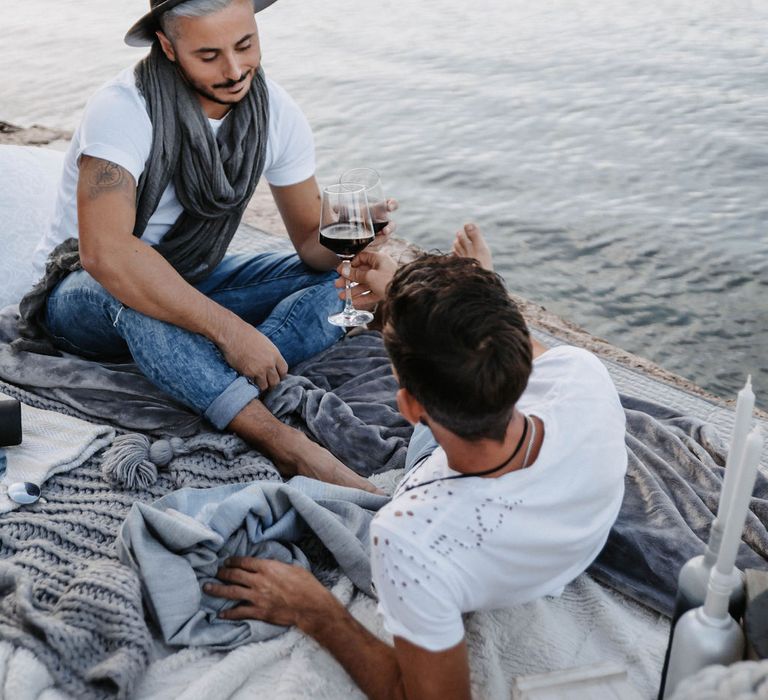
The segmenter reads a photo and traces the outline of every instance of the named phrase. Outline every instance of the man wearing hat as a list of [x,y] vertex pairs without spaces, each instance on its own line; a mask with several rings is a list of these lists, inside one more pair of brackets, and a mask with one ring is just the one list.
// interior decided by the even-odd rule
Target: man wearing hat
[[[282,379],[288,368],[337,341],[342,331],[325,320],[341,303],[334,288],[336,256],[318,244],[319,203],[312,134],[304,116],[286,92],[263,75],[255,14],[275,0],[151,0],[151,10],[130,29],[125,39],[130,46],[152,46],[147,57],[106,84],[90,98],[66,157],[53,224],[37,248],[36,263],[42,280],[22,302],[20,330],[28,340],[97,360],[117,360],[130,354],[147,377],[174,398],[203,414],[216,428],[232,430],[269,455],[286,477],[299,473],[335,483],[372,489],[364,480],[307,437],[273,418],[258,398]],[[224,255],[261,175],[266,177],[297,254]]]

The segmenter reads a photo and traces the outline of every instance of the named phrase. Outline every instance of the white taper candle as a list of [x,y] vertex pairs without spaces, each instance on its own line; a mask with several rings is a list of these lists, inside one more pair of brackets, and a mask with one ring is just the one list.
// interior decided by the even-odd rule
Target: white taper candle
[[[741,460],[739,481],[734,488],[733,497],[724,531],[723,538],[715,569],[711,574],[717,579],[731,574],[734,566],[752,494],[763,447],[763,437],[759,426],[755,426],[747,437]],[[704,611],[713,617],[722,617],[727,614],[728,598],[724,595],[722,601],[711,600],[709,589]]]
[[723,520],[727,518],[734,487],[738,480],[738,473],[740,465],[740,457],[743,450],[745,441],[751,427],[755,401],[755,396],[752,390],[751,381],[751,375],[748,375],[745,385],[738,393],[735,414],[735,422],[731,436],[730,445],[726,461],[725,474],[718,506],[717,518],[721,520],[721,525],[725,526]]

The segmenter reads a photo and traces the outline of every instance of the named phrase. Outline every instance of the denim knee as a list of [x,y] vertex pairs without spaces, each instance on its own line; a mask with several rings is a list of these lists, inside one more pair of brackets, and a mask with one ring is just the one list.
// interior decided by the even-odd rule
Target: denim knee
[[116,320],[123,308],[122,304],[105,289],[87,271],[81,270],[70,274],[56,286],[49,296],[46,305],[44,324],[55,344],[65,351],[76,353],[91,359],[110,359],[125,358],[129,351],[123,339],[115,327]]
[[324,281],[296,292],[279,303],[267,319],[257,328],[275,344],[290,367],[315,355],[338,341],[344,335],[344,329],[327,322],[328,316],[341,310],[343,304],[339,298],[334,283],[336,275],[326,277]]

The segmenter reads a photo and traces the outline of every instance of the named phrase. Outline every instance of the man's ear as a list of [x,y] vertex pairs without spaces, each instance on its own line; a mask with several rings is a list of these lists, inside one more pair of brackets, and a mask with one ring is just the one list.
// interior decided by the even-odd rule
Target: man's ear
[[167,58],[172,62],[175,62],[175,51],[173,46],[171,42],[164,32],[159,30],[155,32],[160,44],[162,49]]
[[423,406],[407,389],[401,388],[397,392],[396,397],[398,408],[403,416],[412,424],[423,422],[427,415]]

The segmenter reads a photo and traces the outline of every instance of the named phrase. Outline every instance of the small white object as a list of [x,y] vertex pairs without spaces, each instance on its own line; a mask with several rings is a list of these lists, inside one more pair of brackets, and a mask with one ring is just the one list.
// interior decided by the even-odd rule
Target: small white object
[[29,482],[16,482],[8,485],[8,497],[16,503],[24,505],[35,503],[40,499],[41,494],[40,487],[36,484]]
[[[69,471],[81,465],[91,456],[104,447],[110,445],[115,435],[114,429],[106,425],[98,425],[53,411],[36,408],[22,403],[21,409],[24,428],[24,442],[20,445],[4,448],[7,464],[6,472],[0,483],[0,515],[18,508],[19,501],[12,499],[7,489],[8,485],[18,483],[30,483],[42,488],[44,483],[54,475]],[[7,397],[0,392],[0,398]]]
[[724,575],[730,575],[734,565],[749,507],[749,503],[754,487],[757,471],[761,456],[763,445],[763,439],[761,429],[756,425],[746,438],[746,442],[741,455],[738,472],[738,479],[733,488],[732,502],[729,506],[728,518],[724,528],[723,538],[717,560],[716,569]]
[[593,700],[598,698],[602,700],[638,700],[642,697],[638,691],[628,683],[626,669],[611,662],[607,662],[546,673],[514,678],[512,685],[512,700]]

